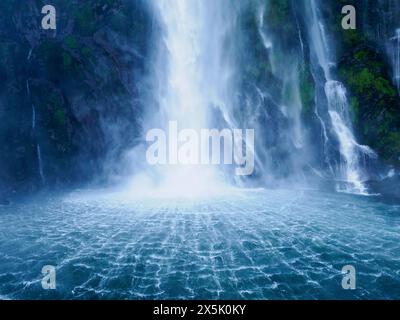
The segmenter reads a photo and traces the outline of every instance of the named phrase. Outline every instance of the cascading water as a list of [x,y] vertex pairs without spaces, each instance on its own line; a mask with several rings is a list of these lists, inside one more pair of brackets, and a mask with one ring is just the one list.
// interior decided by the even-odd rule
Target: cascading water
[[[234,128],[240,125],[255,128],[257,135],[257,149],[256,158],[258,174],[266,180],[274,182],[282,178],[301,185],[305,183],[304,167],[314,170],[312,162],[313,156],[308,144],[301,116],[302,105],[299,86],[299,70],[304,63],[305,49],[300,26],[297,20],[299,48],[303,57],[295,54],[287,55],[284,64],[281,60],[282,52],[280,40],[270,29],[264,14],[270,3],[259,4],[257,15],[259,37],[266,51],[273,80],[281,84],[280,89],[254,83],[256,99],[250,93],[244,92],[245,99],[239,108],[234,98],[236,84],[232,79],[235,74],[235,68],[227,44],[235,29],[234,22],[245,6],[227,6],[222,2],[194,0],[153,1],[151,2],[161,29],[154,65],[152,96],[153,102],[148,105],[156,105],[158,112],[150,111],[143,125],[144,134],[155,127],[170,133],[167,142],[177,148],[171,140],[170,123],[175,120],[176,126],[172,130],[212,128]],[[330,42],[325,33],[324,24],[319,15],[317,1],[311,0],[311,11],[307,12],[311,25],[309,32],[309,48],[323,74],[313,79],[322,85],[324,98],[317,97],[315,113],[320,122],[323,133],[326,168],[336,181],[338,191],[363,194],[368,193],[364,183],[368,178],[363,168],[365,158],[376,156],[370,148],[358,144],[354,135],[349,113],[349,106],[344,85],[335,79],[335,65]],[[214,166],[200,166],[187,164],[140,168],[141,173],[136,175],[132,182],[163,190],[179,194],[210,192],[210,186],[226,185],[227,176]],[[239,182],[236,178],[229,177],[228,180]]]
[[[229,80],[232,75],[223,47],[229,13],[221,2],[217,2],[210,0],[158,0],[153,3],[154,8],[162,29],[162,38],[159,50],[160,54],[155,59],[156,70],[153,76],[158,83],[157,88],[153,88],[155,103],[159,109],[155,116],[150,116],[144,127],[145,131],[154,128],[159,128],[167,132],[169,146],[174,145],[172,131],[186,129],[197,130],[215,128],[223,124],[212,122],[214,112],[221,114],[225,126],[234,127],[233,122],[229,115],[231,89]],[[193,165],[170,165],[157,168],[146,168],[152,172],[148,176],[155,177],[157,188],[168,194],[190,194],[215,192],[214,187],[220,188],[224,183],[224,177],[215,166]],[[171,125],[172,121],[176,123],[177,127]],[[201,149],[198,145],[193,148]]]
[[363,161],[365,157],[375,157],[375,153],[370,148],[366,146],[359,145],[355,139],[349,114],[349,104],[347,100],[345,87],[342,83],[334,79],[334,75],[335,63],[333,62],[331,49],[325,31],[324,23],[319,15],[317,3],[315,0],[311,0],[310,21],[311,21],[310,32],[310,39],[311,49],[323,71],[323,75],[326,81],[324,90],[326,95],[330,125],[339,143],[340,159],[340,163],[336,167],[337,191],[352,193],[367,194],[367,189],[364,183],[367,178],[366,174],[363,169]]
[[34,131],[36,127],[36,109],[34,105],[32,103],[32,130]]
[[363,183],[363,175],[361,167],[363,158],[365,156],[374,156],[373,152],[368,146],[358,145],[352,132],[352,126],[349,120],[348,108],[349,106],[346,95],[346,90],[343,85],[343,84],[337,81],[328,81],[326,85],[326,92],[328,100],[329,109],[329,113],[334,131],[338,137],[340,144],[340,151],[342,158],[340,164],[340,173],[345,175],[343,177],[345,184],[343,189],[339,189],[343,186],[339,186],[338,190],[347,192],[366,193],[367,191]]
[[400,94],[400,28],[396,30],[396,34],[395,37],[391,38],[392,46],[392,53],[393,65],[394,73],[393,71],[394,80],[397,86],[397,88]]
[[[44,184],[45,186],[45,178],[43,168],[43,163],[41,149],[39,142],[38,141],[36,148],[37,157],[38,169],[40,180],[43,186]],[[34,132],[36,128],[36,110],[35,105],[32,104],[32,131]]]
[[[299,71],[303,63],[304,55],[298,55],[296,51],[304,53],[304,45],[300,29],[298,27],[298,43],[287,51],[287,41],[277,32],[276,25],[272,24],[270,20],[273,3],[269,1],[254,1],[243,5],[240,15],[245,22],[249,15],[253,15],[258,27],[253,30],[252,38],[257,38],[261,45],[262,49],[254,48],[244,48],[248,53],[240,53],[244,62],[241,70],[244,79],[241,94],[245,97],[240,108],[242,118],[246,119],[246,125],[255,129],[257,134],[256,145],[257,173],[263,185],[298,185],[302,187],[308,182],[304,174],[304,168],[308,167],[312,152],[309,148],[308,138],[301,119],[302,108]],[[254,69],[260,69],[260,64],[262,72],[254,78]],[[248,35],[242,34],[245,39]],[[250,75],[246,74],[250,69]],[[248,64],[252,65],[249,69]]]
[[383,46],[386,46],[387,54],[392,66],[392,72],[393,80],[397,87],[399,93],[400,95],[400,27],[399,23],[400,13],[400,2],[397,0],[378,0],[378,11],[379,13],[377,18],[379,22],[375,31],[377,40],[378,43],[382,43]]
[[43,170],[43,165],[41,149],[39,144],[37,144],[37,150],[38,168],[39,174],[41,181],[42,185],[45,185],[45,178]]

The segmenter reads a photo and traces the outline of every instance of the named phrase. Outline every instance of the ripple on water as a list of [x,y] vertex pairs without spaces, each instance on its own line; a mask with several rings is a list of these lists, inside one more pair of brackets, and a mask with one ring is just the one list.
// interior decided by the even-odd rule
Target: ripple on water
[[[148,200],[128,199],[108,194],[75,193],[62,197],[58,196],[35,199],[0,208],[0,299],[14,298],[43,299],[97,299],[287,299],[342,298],[346,299],[369,298],[400,298],[400,243],[400,206],[388,205],[369,198],[313,192],[267,191],[255,191],[247,190],[209,200]],[[341,267],[347,264],[354,265],[358,272],[358,289],[350,292],[341,289]],[[48,264],[57,266],[57,290],[53,292],[41,290],[41,267]]]

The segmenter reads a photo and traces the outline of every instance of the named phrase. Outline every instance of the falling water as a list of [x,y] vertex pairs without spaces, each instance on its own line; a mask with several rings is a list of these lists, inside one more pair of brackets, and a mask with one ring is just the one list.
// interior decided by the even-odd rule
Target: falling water
[[326,92],[328,100],[329,109],[329,113],[334,131],[338,137],[340,144],[339,148],[342,158],[340,162],[340,173],[345,175],[342,178],[345,182],[344,186],[338,186],[340,191],[362,193],[368,193],[362,181],[363,177],[360,167],[360,161],[364,155],[374,156],[373,152],[369,147],[360,145],[356,141],[351,128],[350,118],[348,114],[348,103],[346,95],[346,90],[342,83],[335,81],[328,81],[326,85]]
[[371,25],[368,27],[374,31],[375,41],[385,47],[386,47],[386,52],[391,64],[393,81],[400,95],[400,28],[399,24],[400,18],[400,1],[396,0],[377,0],[378,15],[376,17],[377,23]]
[[[209,0],[157,0],[152,3],[162,29],[159,54],[155,59],[156,70],[153,76],[158,83],[153,93],[159,109],[157,114],[147,121],[145,129],[161,128],[168,134],[170,120],[178,123],[178,130],[189,129],[197,130],[214,128],[215,123],[211,123],[215,112],[222,114],[224,124],[233,128],[233,121],[229,115],[231,91],[229,83],[230,71],[225,55],[223,38],[226,31],[229,12],[225,10],[221,2]],[[152,168],[151,177],[157,176],[157,188],[182,195],[186,193],[209,192],[214,186],[224,184],[224,178],[215,166],[179,165],[168,165],[157,169]]]
[[359,145],[355,139],[349,114],[349,104],[347,100],[345,87],[342,83],[334,79],[333,71],[335,70],[335,65],[331,56],[331,51],[322,20],[319,16],[318,8],[315,0],[311,0],[311,23],[310,35],[312,48],[320,66],[323,70],[326,82],[325,85],[325,94],[327,98],[329,119],[333,130],[339,143],[340,159],[340,163],[337,169],[336,179],[338,180],[337,187],[338,191],[363,194],[368,193],[364,183],[366,176],[362,169],[362,159],[365,157],[371,157],[375,156],[374,152],[368,147]]
[[27,58],[28,62],[31,58],[33,49],[30,49],[28,54]]
[[36,109],[34,105],[32,103],[32,130],[35,130],[36,126]]
[[26,82],[26,89],[28,98],[30,98],[30,86],[29,79],[27,79]]
[[[36,149],[37,158],[38,170],[39,175],[42,185],[45,185],[45,178],[43,168],[43,163],[42,159],[41,148],[39,142],[37,142]],[[31,128],[33,133],[35,133],[36,127],[36,109],[34,104],[32,104],[32,113]],[[30,98],[30,85],[29,80],[30,79],[26,80],[26,87],[28,98]],[[31,52],[28,56],[28,60],[30,58],[31,54]]]
[[396,84],[397,88],[400,94],[400,28],[396,30],[396,36],[391,39],[392,42],[393,40],[393,57],[394,75],[394,80]]
[[[43,163],[42,159],[41,148],[39,143],[38,141],[36,150],[37,156],[38,170],[40,178],[42,185],[45,185],[45,179],[43,169]],[[36,127],[36,109],[34,105],[32,103],[32,128],[33,132],[35,131]]]
[[[284,51],[285,42],[280,35],[276,33],[270,20],[270,14],[272,3],[268,1],[257,1],[258,5],[255,14],[258,30],[258,38],[264,48],[263,57],[268,66],[262,74],[262,81],[252,80],[250,86],[255,88],[255,95],[251,90],[245,89],[243,93],[246,97],[244,117],[248,126],[256,128],[257,136],[257,165],[258,173],[266,184],[276,185],[281,183],[285,185],[290,184],[303,185],[307,183],[304,173],[304,169],[307,165],[310,154],[308,147],[307,134],[302,122],[302,107],[299,76],[299,71],[304,63],[304,44],[300,28],[298,28],[298,47],[302,54]],[[271,85],[279,82],[278,86]],[[251,59],[258,59],[258,57],[251,57]],[[246,66],[242,72],[246,73]],[[245,84],[242,89],[246,88]]]
[[38,168],[39,174],[41,181],[42,185],[45,185],[45,179],[43,171],[43,163],[42,158],[41,149],[39,144],[37,144],[37,150]]
[[[257,12],[259,37],[267,54],[272,75],[282,84],[282,92],[274,92],[271,88],[253,83],[258,100],[247,97],[239,109],[234,97],[241,94],[236,87],[237,83],[233,80],[238,74],[233,66],[239,68],[230,51],[234,41],[230,41],[236,29],[234,24],[242,7],[236,7],[221,1],[201,0],[155,0],[151,2],[160,31],[157,36],[153,59],[154,70],[152,74],[151,105],[156,106],[156,110],[150,108],[143,122],[144,136],[150,129],[161,128],[167,135],[167,144],[172,144],[168,135],[170,121],[177,121],[177,130],[188,129],[234,128],[244,124],[250,128],[270,127],[268,131],[259,130],[263,135],[258,134],[256,160],[260,175],[272,180],[281,178],[302,183],[305,169],[313,161],[301,116],[302,104],[300,95],[298,70],[304,63],[299,55],[293,54],[282,63],[279,59],[279,38],[269,28],[265,13],[266,3],[260,4]],[[324,142],[323,152],[328,172],[335,179],[337,190],[343,192],[366,194],[367,170],[364,170],[365,159],[376,156],[371,149],[358,143],[353,133],[346,88],[337,80],[331,40],[326,36],[325,27],[320,15],[317,1],[309,0],[310,10],[305,11],[311,22],[309,32],[310,49],[313,62],[321,74],[313,76],[321,89],[317,91],[315,113],[321,124]],[[138,162],[145,164],[136,170],[132,184],[135,189],[162,190],[168,194],[203,193],[215,192],[211,188],[229,185],[231,181],[238,181],[216,166],[177,165],[147,166],[145,160],[137,161],[144,154],[142,145],[140,151],[130,158],[136,167]],[[299,46],[304,61],[306,48],[299,21],[297,21]],[[264,135],[277,133],[272,132],[274,127],[278,130],[284,127],[274,139]],[[288,91],[290,95],[282,102],[278,97]]]

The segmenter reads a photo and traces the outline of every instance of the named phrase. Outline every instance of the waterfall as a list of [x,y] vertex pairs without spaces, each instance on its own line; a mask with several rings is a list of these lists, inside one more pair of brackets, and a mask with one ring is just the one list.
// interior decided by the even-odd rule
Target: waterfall
[[396,30],[396,36],[390,39],[393,43],[392,47],[393,47],[392,51],[393,67],[394,71],[393,74],[395,83],[400,94],[400,28]]
[[26,89],[28,98],[30,98],[30,86],[29,79],[27,79],[26,82]]
[[[36,148],[37,157],[38,169],[40,180],[43,186],[44,184],[45,186],[45,179],[43,169],[43,163],[42,159],[41,148],[39,143],[38,141]],[[33,103],[32,106],[32,131],[34,132],[36,128],[36,109]]]
[[43,171],[43,163],[42,158],[41,149],[39,144],[37,144],[37,152],[38,168],[39,174],[41,181],[42,185],[45,185],[45,179]]
[[[148,141],[146,133],[155,128],[167,133],[166,141],[175,149],[168,148],[167,153],[174,153],[178,147],[171,142],[171,131],[231,128],[243,127],[252,128],[257,132],[255,159],[257,167],[254,181],[263,185],[287,184],[303,186],[320,179],[335,181],[337,191],[361,194],[368,194],[366,182],[369,178],[365,160],[377,156],[370,148],[359,144],[354,133],[350,114],[346,88],[337,78],[333,42],[327,35],[317,0],[308,0],[300,15],[294,15],[296,41],[288,51],[287,40],[281,39],[275,25],[267,19],[272,2],[256,2],[255,11],[245,4],[207,0],[155,0],[151,2],[158,33],[154,33],[154,53],[150,59],[153,68],[149,76],[149,94],[145,97],[147,106],[143,121],[143,143],[128,155],[134,171],[133,186],[137,189],[161,190],[167,193],[213,193],[213,188],[243,182],[223,167],[186,164],[149,165],[143,158],[143,149]],[[305,125],[303,103],[303,83],[301,77],[309,74],[315,86],[315,108],[313,118],[319,122],[323,141],[319,144],[312,141],[311,132]],[[258,57],[241,52],[236,57],[234,49],[245,50],[234,43],[243,36],[237,28],[243,16],[253,11],[256,28],[244,32],[255,32],[252,36],[259,39],[262,53],[258,52]],[[263,75],[252,78],[253,64],[247,70],[244,62],[257,61],[264,58],[268,64]],[[309,171],[317,172],[318,177],[310,176]],[[302,29],[305,21],[309,21],[306,30]],[[323,146],[319,154],[316,145]],[[310,66],[305,65],[310,58]],[[171,127],[171,121],[177,124]]]
[[36,126],[36,109],[34,105],[32,103],[32,130],[35,130]]
[[[375,40],[379,43],[386,47],[388,58],[391,61],[393,81],[400,95],[400,30],[399,26],[400,12],[400,2],[397,0],[379,0],[377,6],[379,15],[376,17],[378,21],[375,33],[376,33]],[[373,24],[370,28],[374,28]]]
[[311,0],[310,17],[311,24],[310,31],[310,39],[311,49],[323,71],[323,75],[325,79],[325,84],[324,89],[327,100],[327,105],[329,118],[324,121],[329,121],[330,125],[339,144],[340,159],[339,163],[336,167],[337,191],[364,194],[368,192],[364,182],[367,178],[362,166],[364,157],[375,157],[374,153],[369,147],[359,145],[355,139],[349,114],[349,105],[346,95],[346,90],[343,84],[334,78],[335,65],[330,46],[330,41],[326,35],[325,28],[323,21],[320,17],[316,0]]
[[[196,130],[217,128],[220,124],[226,127],[234,127],[234,122],[230,116],[232,90],[230,84],[231,72],[230,65],[224,50],[224,36],[228,32],[229,20],[229,9],[224,7],[222,2],[210,0],[156,0],[152,2],[155,15],[161,27],[161,39],[157,39],[157,54],[154,58],[155,69],[153,76],[154,84],[152,92],[152,97],[159,110],[148,117],[144,125],[144,132],[154,128],[159,128],[168,133],[171,121],[177,122],[178,130],[188,129]],[[208,193],[213,191],[214,187],[218,188],[225,184],[225,179],[222,173],[216,166],[193,165],[168,165],[149,169],[152,181],[161,192],[181,194]],[[220,123],[215,123],[216,114],[220,114],[222,119]],[[169,143],[173,134],[167,135]]]
[[[259,39],[263,53],[253,48],[243,48],[250,53],[242,53],[246,61],[242,67],[243,77],[248,79],[247,72],[253,68],[259,68],[263,70],[262,74],[255,78],[250,75],[251,81],[245,80],[245,84],[242,88],[242,94],[246,97],[245,110],[242,115],[246,118],[248,126],[256,128],[257,136],[257,170],[263,184],[272,185],[298,185],[302,187],[309,182],[304,173],[307,167],[311,167],[310,162],[312,152],[309,146],[307,133],[302,121],[302,105],[300,83],[300,77],[305,58],[304,54],[305,44],[298,20],[294,21],[298,36],[291,45],[291,49],[287,50],[287,41],[277,32],[275,22],[271,22],[271,10],[275,10],[273,3],[269,1],[256,1],[257,5],[255,9],[252,8],[252,2],[243,8],[241,15],[246,22],[250,12],[254,12],[257,25],[254,36]],[[248,60],[251,64],[253,60],[258,61],[249,68],[245,67]],[[248,37],[244,32],[243,34],[244,39]],[[247,89],[254,86],[255,90]]]
[[30,49],[28,53],[27,60],[29,61],[30,60],[32,55],[33,49]]
[[341,157],[339,173],[343,176],[339,178],[346,183],[342,184],[338,184],[338,191],[350,192],[356,192],[362,194],[367,193],[367,190],[363,183],[363,174],[361,168],[361,161],[364,155],[374,156],[373,152],[369,147],[360,145],[356,141],[352,131],[352,127],[349,119],[348,110],[348,106],[349,106],[346,95],[346,90],[342,83],[335,81],[328,81],[326,84],[326,91],[329,109],[329,113],[332,123],[333,128],[338,138]]

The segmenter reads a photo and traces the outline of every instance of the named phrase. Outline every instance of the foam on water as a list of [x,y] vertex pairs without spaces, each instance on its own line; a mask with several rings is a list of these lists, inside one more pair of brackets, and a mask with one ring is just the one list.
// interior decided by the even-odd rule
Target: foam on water
[[[33,199],[0,208],[0,295],[12,298],[46,299],[51,298],[160,299],[242,299],[281,298],[285,299],[344,298],[399,298],[400,276],[400,246],[398,241],[400,229],[400,206],[382,204],[374,199],[341,194],[327,194],[311,191],[234,190],[231,194],[217,196],[212,199],[151,199],[127,198],[116,193],[95,190],[88,192],[78,191],[68,195]],[[57,291],[46,291],[40,287],[41,269],[46,264],[57,266]],[[357,268],[358,290],[346,291],[341,288],[341,268],[349,263]]]

